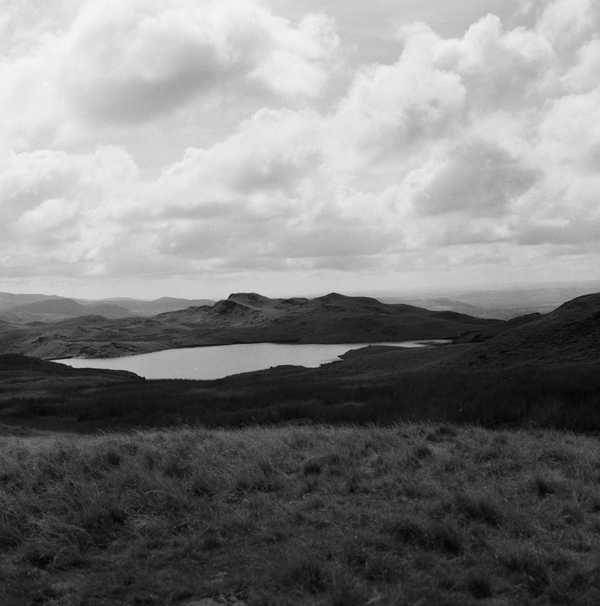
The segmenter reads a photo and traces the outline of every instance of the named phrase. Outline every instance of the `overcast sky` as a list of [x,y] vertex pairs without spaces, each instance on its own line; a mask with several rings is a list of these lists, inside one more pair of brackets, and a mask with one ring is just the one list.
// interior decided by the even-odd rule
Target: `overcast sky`
[[342,291],[405,291],[600,278],[600,2],[596,0],[253,0],[0,0],[0,290],[49,292],[74,296],[223,296],[232,291],[249,290],[278,295]]

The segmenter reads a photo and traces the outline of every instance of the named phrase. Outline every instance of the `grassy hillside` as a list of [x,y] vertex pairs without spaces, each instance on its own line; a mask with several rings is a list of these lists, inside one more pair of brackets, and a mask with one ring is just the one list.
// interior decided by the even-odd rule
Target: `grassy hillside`
[[531,321],[526,322],[505,331],[477,349],[472,356],[462,359],[457,363],[465,363],[471,366],[500,366],[504,367],[521,365],[525,362],[541,365],[554,364],[561,362],[580,363],[600,363],[600,294],[596,293],[576,298],[563,304],[549,314],[532,317]]
[[5,606],[38,604],[99,606],[192,604],[203,598],[219,598],[221,604],[278,605],[294,604],[347,606],[369,604],[467,605],[472,604],[596,604],[600,602],[600,493],[600,445],[597,439],[547,432],[495,432],[444,425],[402,425],[384,429],[278,428],[235,431],[181,430],[81,438],[60,437],[0,438],[0,602]]
[[23,354],[49,359],[64,357],[111,357],[178,347],[254,342],[323,343],[393,341],[417,339],[451,338],[467,335],[493,335],[504,328],[505,322],[477,318],[452,312],[434,312],[406,305],[386,305],[374,299],[333,294],[313,299],[271,299],[250,293],[239,293],[211,306],[193,307],[148,318],[138,317],[111,320],[98,316],[78,318],[43,326],[32,326],[0,331],[0,351]]
[[531,363],[505,368],[452,367],[450,360],[474,351],[479,345],[461,345],[425,350],[398,350],[384,347],[366,349],[348,354],[345,360],[316,369],[287,367],[235,376],[217,381],[146,381],[127,373],[71,369],[61,365],[41,361],[35,375],[30,372],[28,358],[16,357],[21,361],[20,378],[15,380],[16,366],[8,367],[3,373],[4,358],[0,356],[0,422],[29,426],[80,431],[110,430],[137,427],[160,427],[191,423],[210,427],[293,422],[387,424],[403,420],[472,423],[490,427],[536,426],[589,432],[600,431],[600,372],[597,364],[536,365]]

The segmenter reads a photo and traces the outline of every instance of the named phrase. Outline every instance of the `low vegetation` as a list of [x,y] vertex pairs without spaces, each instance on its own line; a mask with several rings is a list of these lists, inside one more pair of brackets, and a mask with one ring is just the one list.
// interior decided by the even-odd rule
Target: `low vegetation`
[[[431,367],[426,362],[439,354],[434,349],[420,353],[391,351],[381,347],[381,353],[357,353],[344,361],[315,369],[287,367],[235,376],[219,381],[145,381],[127,373],[70,369],[61,365],[35,361],[41,369],[25,369],[20,376],[13,367],[4,370],[0,355],[0,421],[41,428],[84,432],[147,427],[165,427],[189,424],[213,427],[236,427],[307,422],[326,424],[387,424],[403,421],[466,423],[493,428],[531,426],[585,432],[600,432],[600,374],[598,365],[572,365],[464,370]],[[461,352],[461,345],[443,349]],[[410,368],[415,359],[421,366]]]
[[201,604],[210,597],[218,604],[274,605],[353,605],[600,604],[600,443],[596,438],[540,430],[492,431],[469,427],[405,424],[383,428],[282,427],[235,430],[185,429],[77,437],[61,436],[0,437],[0,603],[6,606],[38,605],[67,606],[150,606]]

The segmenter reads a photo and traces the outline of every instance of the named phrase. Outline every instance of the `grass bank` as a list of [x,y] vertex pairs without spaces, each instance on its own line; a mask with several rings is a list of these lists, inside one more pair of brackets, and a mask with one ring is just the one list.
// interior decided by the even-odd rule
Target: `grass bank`
[[600,596],[600,442],[595,438],[548,431],[489,431],[477,428],[422,424],[377,428],[284,427],[233,431],[184,429],[91,437],[0,437],[0,603],[6,606],[45,604],[56,606],[183,605],[211,597],[220,603],[283,606],[290,604],[351,606],[366,604],[466,605],[471,604],[599,604]]

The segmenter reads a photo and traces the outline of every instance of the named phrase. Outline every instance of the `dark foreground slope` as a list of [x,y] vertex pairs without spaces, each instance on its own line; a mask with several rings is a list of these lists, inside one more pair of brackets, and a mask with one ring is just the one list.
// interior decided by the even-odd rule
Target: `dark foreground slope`
[[24,354],[49,359],[64,357],[111,357],[178,347],[254,342],[320,343],[386,341],[445,338],[476,338],[496,333],[506,325],[502,321],[480,319],[452,312],[434,312],[406,305],[386,305],[374,299],[333,294],[313,299],[271,299],[254,294],[236,294],[211,306],[202,306],[158,315],[151,318],[130,318],[111,320],[98,316],[78,318],[52,324],[0,330],[0,351]]
[[132,373],[121,371],[110,371],[94,369],[74,369],[64,365],[18,355],[1,355],[0,360],[0,426],[6,419],[14,425],[15,419],[22,421],[24,426],[48,427],[59,430],[81,427],[86,427],[74,415],[69,413],[67,409],[72,402],[89,400],[90,404],[98,393],[104,393],[114,386],[118,390],[125,387],[144,384],[144,380]]
[[600,498],[598,492],[600,445],[595,438],[537,431],[496,432],[447,426],[402,425],[391,428],[286,428],[233,431],[185,430],[74,438],[0,439],[2,513],[0,517],[0,602],[4,606],[47,605],[244,606],[394,606],[401,605],[446,606],[547,604],[589,606],[600,604]]
[[[600,340],[598,336],[600,297],[573,301],[548,315],[511,323],[505,331],[484,342],[456,344],[419,350],[405,350],[388,347],[371,347],[347,353],[343,360],[314,369],[288,366],[211,381],[146,381],[111,372],[101,376],[115,376],[114,383],[97,385],[94,377],[89,390],[79,388],[82,377],[70,368],[61,380],[79,386],[75,390],[63,384],[47,393],[43,383],[24,381],[21,385],[7,384],[0,407],[0,422],[74,428],[84,431],[100,428],[176,425],[182,423],[225,426],[298,421],[334,423],[387,423],[409,419],[481,424],[492,427],[529,424],[583,431],[600,431]],[[48,365],[50,387],[56,364]]]

